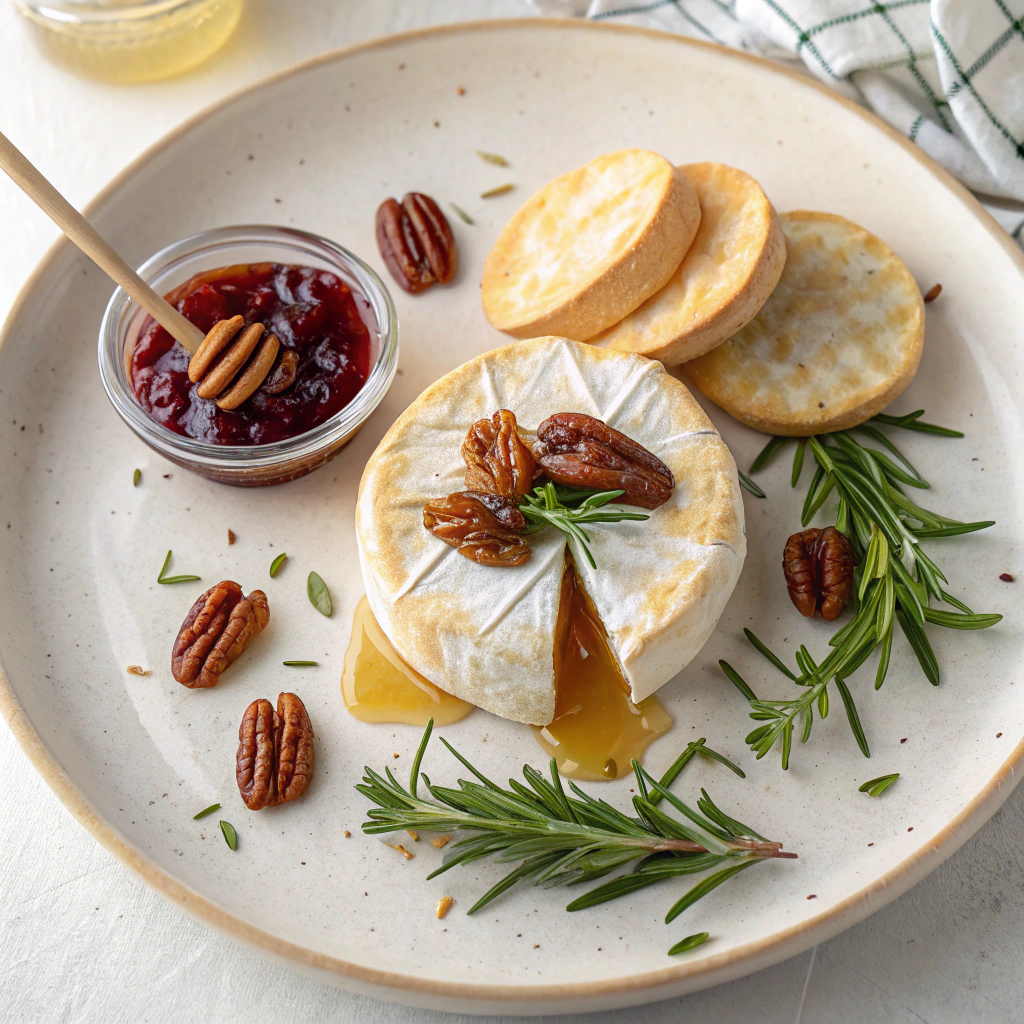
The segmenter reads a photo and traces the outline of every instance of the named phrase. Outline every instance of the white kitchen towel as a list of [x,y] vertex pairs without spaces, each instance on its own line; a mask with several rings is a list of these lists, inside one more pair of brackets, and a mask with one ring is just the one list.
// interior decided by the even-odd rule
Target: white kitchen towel
[[547,14],[575,15],[659,28],[784,60],[800,61],[809,73],[870,108],[978,194],[989,211],[1024,247],[1024,0],[705,0],[530,0],[536,9]]

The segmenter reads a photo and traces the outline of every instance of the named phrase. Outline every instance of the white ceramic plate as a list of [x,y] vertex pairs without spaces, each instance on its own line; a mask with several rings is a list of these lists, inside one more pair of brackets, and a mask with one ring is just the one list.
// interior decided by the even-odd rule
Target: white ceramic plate
[[[333,464],[296,483],[254,493],[211,484],[160,461],[117,420],[96,377],[96,332],[112,285],[68,244],[51,251],[9,318],[0,355],[0,649],[7,678],[0,700],[13,730],[49,784],[101,842],[170,899],[242,941],[353,989],[421,1005],[509,1013],[606,1008],[675,995],[762,968],[832,936],[908,888],[958,847],[1005,799],[1024,749],[1019,588],[997,578],[1021,569],[1020,330],[1024,317],[1021,256],[966,192],[881,124],[817,86],[759,61],[675,37],[579,24],[514,22],[455,27],[382,41],[318,60],[252,89],[188,124],[133,165],[91,208],[96,225],[137,264],[171,241],[215,225],[274,221],[322,232],[379,265],[372,216],[382,198],[418,189],[470,211],[475,227],[452,218],[463,258],[458,284],[411,298],[395,289],[402,326],[400,376],[366,428]],[[744,873],[666,928],[661,919],[685,883],[664,885],[581,914],[565,914],[566,891],[516,890],[471,919],[461,913],[503,870],[487,862],[425,882],[440,854],[423,842],[412,862],[358,831],[367,804],[352,788],[363,765],[408,767],[418,729],[360,724],[344,711],[337,686],[353,609],[362,591],[351,523],[363,462],[393,419],[423,387],[466,358],[503,342],[482,317],[477,281],[483,257],[508,215],[541,183],[599,153],[624,146],[650,146],[680,163],[719,159],[755,173],[780,210],[798,207],[836,211],[882,235],[926,288],[941,281],[944,293],[929,309],[922,371],[897,408],[927,407],[929,418],[966,430],[963,442],[906,435],[904,446],[934,484],[933,506],[961,519],[997,518],[990,532],[935,544],[957,596],[1007,618],[986,634],[932,630],[945,681],[933,690],[900,640],[885,689],[874,694],[867,670],[853,684],[874,757],[862,758],[839,711],[819,726],[784,775],[774,754],[756,764],[742,742],[751,722],[715,662],[727,657],[769,696],[788,691],[741,638],[744,625],[788,653],[800,638],[820,652],[830,628],[800,619],[784,595],[779,564],[783,540],[797,525],[799,501],[781,464],[763,476],[768,501],[747,500],[750,552],[736,595],[704,652],[661,695],[677,726],[649,751],[648,767],[663,770],[687,740],[702,735],[748,769],[745,782],[717,765],[692,764],[677,785],[691,799],[704,784],[721,805],[801,855]],[[303,801],[254,815],[243,807],[232,779],[237,726],[245,705],[285,687],[302,695],[318,731],[317,780]],[[273,624],[215,690],[188,692],[170,678],[169,647],[186,609],[203,588],[226,576],[269,592]],[[487,773],[503,777],[543,758],[528,730],[478,712],[444,732]],[[305,599],[308,570],[319,570],[334,592],[335,616],[324,620]],[[710,410],[743,466],[764,439]],[[213,817],[193,823],[194,812],[219,799],[240,837],[237,854],[226,848]],[[159,587],[154,579],[168,547],[177,572],[199,572],[202,584]],[[860,781],[897,770],[904,778],[880,801],[856,792]],[[715,938],[687,958],[665,956],[673,940],[706,929]],[[436,745],[427,770],[437,781],[456,779],[451,761]],[[434,918],[435,899],[448,892],[459,902],[443,923]],[[629,782],[596,788],[625,807]],[[477,195],[508,179],[516,191],[491,201]],[[319,659],[317,670],[282,669],[283,658]],[[276,579],[268,579],[269,561],[284,549],[290,558]],[[478,148],[507,156],[508,170],[481,161]],[[125,674],[129,663],[153,669],[145,679]]]

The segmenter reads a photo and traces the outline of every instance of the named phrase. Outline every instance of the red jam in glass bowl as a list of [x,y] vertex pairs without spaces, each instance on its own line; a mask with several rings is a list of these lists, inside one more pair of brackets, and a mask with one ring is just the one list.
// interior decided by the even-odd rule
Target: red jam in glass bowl
[[255,263],[225,267],[196,274],[165,297],[185,316],[206,334],[217,321],[241,314],[247,323],[260,322],[280,340],[282,353],[289,348],[299,355],[295,383],[277,395],[259,390],[235,411],[220,410],[213,400],[200,398],[187,373],[189,354],[161,327],[147,316],[130,359],[131,386],[142,407],[153,420],[178,434],[222,445],[261,445],[295,437],[319,425],[350,403],[364,385],[371,370],[371,336],[366,322],[373,319],[367,299],[329,271],[280,263]]

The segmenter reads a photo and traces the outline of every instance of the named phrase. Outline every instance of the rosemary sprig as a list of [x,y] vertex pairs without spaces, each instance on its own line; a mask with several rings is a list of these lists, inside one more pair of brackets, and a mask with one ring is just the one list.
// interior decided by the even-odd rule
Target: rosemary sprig
[[560,530],[581,549],[591,566],[596,569],[596,563],[589,548],[590,535],[582,528],[586,524],[632,520],[644,521],[651,517],[647,514],[638,512],[611,510],[604,507],[626,492],[619,490],[596,492],[591,490],[563,487],[548,481],[543,485],[534,488],[533,495],[525,495],[518,507],[529,523],[524,533],[532,533],[550,525]]
[[[467,911],[471,915],[522,880],[544,888],[588,883],[634,863],[634,869],[601,885],[568,904],[567,911],[583,910],[669,878],[719,868],[672,905],[666,916],[666,923],[734,874],[767,859],[796,857],[721,811],[703,789],[695,811],[667,789],[687,761],[701,750],[735,768],[727,759],[705,747],[703,739],[691,744],[659,782],[633,760],[637,792],[632,801],[636,816],[628,816],[602,800],[595,799],[570,781],[571,796],[565,792],[553,758],[550,763],[550,781],[529,765],[522,768],[526,785],[510,778],[508,790],[493,783],[442,738],[441,742],[472,775],[475,781],[459,780],[457,789],[434,785],[420,767],[434,724],[429,721],[413,761],[408,787],[401,785],[387,767],[383,776],[367,767],[362,782],[354,787],[374,804],[361,828],[371,836],[405,830],[468,833],[447,847],[442,866],[427,876],[432,879],[458,865],[494,855],[502,862],[518,864]],[[657,806],[663,799],[683,817],[672,817]],[[421,780],[430,797],[417,792]]]
[[[940,685],[940,670],[925,629],[926,624],[968,630],[989,628],[1001,620],[1001,614],[978,614],[945,590],[946,577],[922,547],[921,541],[971,533],[994,525],[993,521],[963,522],[931,512],[909,498],[904,488],[927,489],[930,485],[888,437],[874,423],[945,437],[963,437],[959,432],[922,421],[923,409],[902,416],[880,415],[853,429],[879,446],[864,445],[848,430],[799,440],[790,479],[795,488],[801,477],[805,450],[813,455],[816,467],[806,493],[801,522],[805,528],[832,493],[838,500],[834,526],[851,541],[859,561],[855,576],[853,617],[830,639],[830,650],[818,665],[803,644],[796,652],[797,672],[792,671],[747,629],[747,638],[770,663],[804,690],[797,698],[761,701],[729,663],[720,662],[724,672],[751,705],[750,718],[763,723],[745,738],[759,759],[780,741],[783,769],[788,767],[794,732],[799,728],[801,744],[810,737],[815,710],[822,719],[828,715],[828,685],[834,681],[858,745],[867,758],[871,753],[847,681],[879,645],[881,649],[875,675],[875,689],[881,688],[889,668],[895,624],[900,626],[930,683]],[[766,466],[790,438],[772,437],[751,466],[752,473]],[[932,600],[951,606],[955,611],[931,607]]]

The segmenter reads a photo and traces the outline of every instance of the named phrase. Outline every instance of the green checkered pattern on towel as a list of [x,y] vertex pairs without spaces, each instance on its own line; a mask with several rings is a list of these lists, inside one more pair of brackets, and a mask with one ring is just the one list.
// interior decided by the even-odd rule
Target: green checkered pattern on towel
[[792,62],[843,93],[865,104],[980,195],[995,218],[1024,246],[1024,0],[721,0],[532,0],[545,13],[584,14],[591,18],[655,27]]

